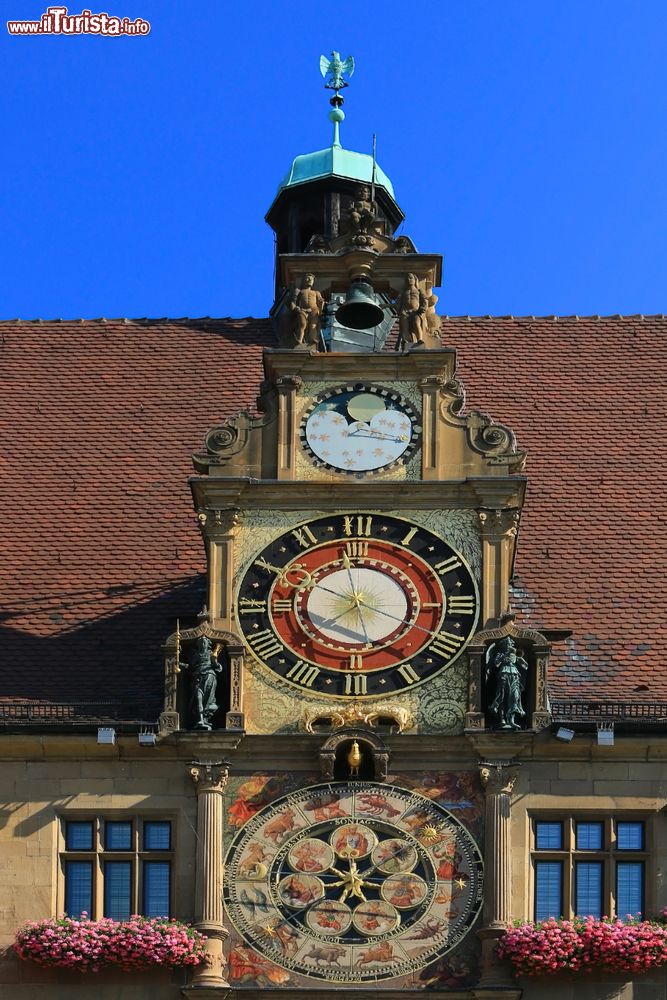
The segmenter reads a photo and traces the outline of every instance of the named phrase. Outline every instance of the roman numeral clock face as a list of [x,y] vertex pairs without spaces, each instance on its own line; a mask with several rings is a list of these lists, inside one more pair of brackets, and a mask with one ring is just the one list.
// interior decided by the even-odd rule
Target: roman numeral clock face
[[478,619],[478,596],[474,578],[462,557],[437,535],[402,518],[375,513],[355,512],[316,518],[283,534],[257,555],[242,579],[238,593],[237,612],[240,628],[254,656],[267,668],[300,689],[336,698],[387,695],[422,683],[452,664],[464,650]]

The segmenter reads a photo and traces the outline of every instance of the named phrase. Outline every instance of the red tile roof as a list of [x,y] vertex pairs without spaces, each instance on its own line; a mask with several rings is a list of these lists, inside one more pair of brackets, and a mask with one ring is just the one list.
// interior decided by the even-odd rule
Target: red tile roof
[[[0,463],[4,517],[0,525],[1,695],[7,701],[108,702],[125,704],[125,717],[155,718],[160,708],[162,677],[160,646],[177,617],[193,616],[204,602],[204,556],[187,485],[193,451],[200,449],[205,429],[242,407],[253,408],[262,373],[261,348],[274,344],[268,320],[185,320],[0,322],[3,389],[0,398]],[[573,630],[572,639],[558,645],[551,687],[555,698],[667,701],[666,639],[667,554],[662,539],[666,515],[665,456],[659,445],[664,392],[659,372],[667,341],[667,317],[546,318],[456,317],[443,319],[444,342],[457,348],[468,403],[515,429],[520,447],[528,451],[529,490],[520,535],[514,585],[515,607],[529,626]]]

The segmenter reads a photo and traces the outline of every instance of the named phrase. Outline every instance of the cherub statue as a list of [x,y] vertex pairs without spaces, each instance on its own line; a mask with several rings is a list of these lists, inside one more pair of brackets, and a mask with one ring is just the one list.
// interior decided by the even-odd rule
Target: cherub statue
[[493,698],[488,707],[490,712],[498,721],[498,729],[520,730],[523,726],[517,720],[525,717],[526,713],[522,703],[522,695],[525,688],[528,669],[528,662],[517,653],[516,645],[511,637],[507,636],[489,647],[486,656],[486,676],[487,688],[493,688]]
[[308,344],[319,347],[321,340],[321,318],[324,307],[324,300],[321,294],[313,287],[315,279],[313,273],[306,273],[302,280],[301,288],[295,290],[289,302],[292,332],[298,345],[303,344],[305,340]]
[[186,662],[179,665],[190,672],[190,697],[189,704],[193,729],[210,731],[212,727],[212,720],[219,708],[216,698],[218,678],[224,667],[217,657],[219,647],[215,647],[207,636],[200,636],[191,644]]
[[406,277],[406,285],[404,290],[398,297],[396,304],[398,313],[400,337],[403,344],[416,344],[423,343],[426,326],[426,297],[419,287],[416,276],[409,272]]

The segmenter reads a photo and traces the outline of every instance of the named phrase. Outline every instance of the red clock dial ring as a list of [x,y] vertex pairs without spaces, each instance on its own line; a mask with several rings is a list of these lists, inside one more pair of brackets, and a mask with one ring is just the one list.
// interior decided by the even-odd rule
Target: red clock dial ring
[[[301,574],[310,574],[310,586],[299,588],[290,586],[286,577],[276,579],[269,595],[273,630],[285,646],[302,659],[331,670],[356,670],[367,672],[386,669],[412,657],[430,642],[442,621],[445,598],[439,579],[427,562],[414,553],[390,542],[373,538],[353,543],[343,538],[329,541],[298,555],[293,562],[299,565]],[[289,581],[297,575],[292,571]]]

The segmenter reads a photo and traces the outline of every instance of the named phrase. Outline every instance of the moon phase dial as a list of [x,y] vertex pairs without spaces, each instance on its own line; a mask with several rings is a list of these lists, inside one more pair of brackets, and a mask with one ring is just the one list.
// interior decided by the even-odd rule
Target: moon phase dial
[[[225,904],[227,913],[244,940],[275,963],[306,976],[337,982],[358,982],[390,978],[417,971],[454,947],[465,936],[476,920],[482,901],[482,864],[479,850],[466,829],[453,815],[420,795],[392,785],[357,782],[319,785],[289,794],[258,813],[236,836],[226,858]],[[262,870],[257,874],[253,861],[262,856]]]
[[355,383],[333,388],[322,394],[304,418],[301,428],[301,443],[316,465],[358,476],[382,471],[400,463],[406,463],[415,451],[421,435],[420,418],[410,403],[397,394],[380,386]]
[[476,626],[479,605],[476,584],[463,557],[437,535],[403,518],[376,513],[356,512],[318,517],[287,532],[258,553],[240,582],[237,604],[239,626],[254,657],[267,668],[297,687],[335,698],[386,695],[423,682],[449,666],[461,655]]

